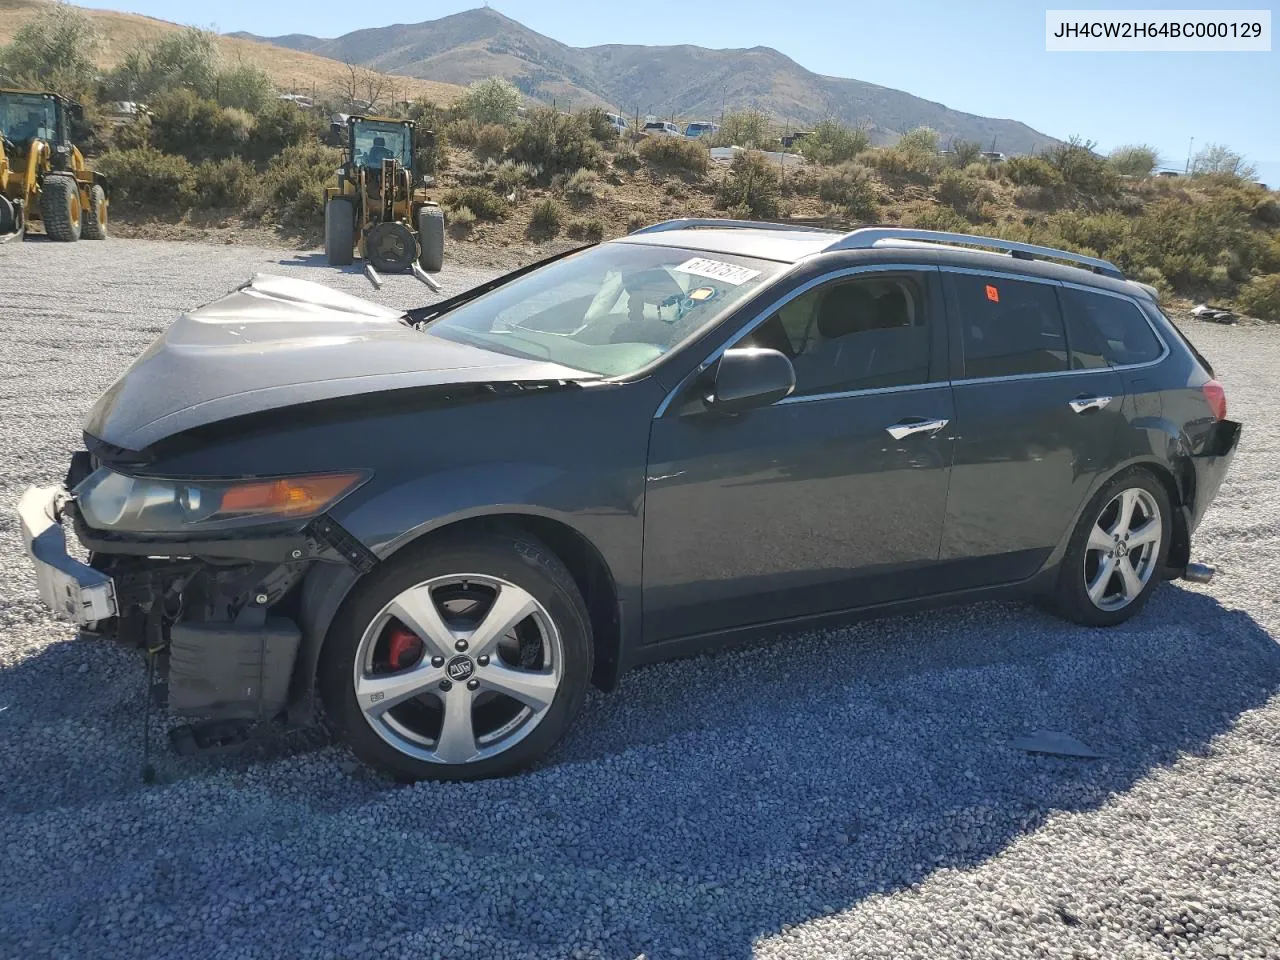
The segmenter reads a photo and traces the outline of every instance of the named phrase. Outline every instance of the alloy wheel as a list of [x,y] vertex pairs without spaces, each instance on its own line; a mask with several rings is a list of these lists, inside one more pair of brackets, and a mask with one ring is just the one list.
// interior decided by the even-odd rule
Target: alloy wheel
[[1148,491],[1138,487],[1124,489],[1107,502],[1091,528],[1085,551],[1083,573],[1086,593],[1099,610],[1114,611],[1125,608],[1140,595],[1155,571],[1162,541],[1162,520],[1156,500]]
[[454,765],[475,762],[506,751],[529,735],[546,716],[560,687],[564,664],[563,644],[555,624],[543,605],[525,589],[495,576],[460,574],[430,579],[398,594],[374,617],[362,635],[354,662],[353,682],[356,699],[367,722],[381,738],[401,753],[430,762]]

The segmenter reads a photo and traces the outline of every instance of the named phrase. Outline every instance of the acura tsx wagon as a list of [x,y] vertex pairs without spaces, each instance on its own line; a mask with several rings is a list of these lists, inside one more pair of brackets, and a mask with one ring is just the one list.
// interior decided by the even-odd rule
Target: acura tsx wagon
[[[608,689],[627,668],[775,628],[973,598],[1031,596],[1078,624],[1110,626],[1139,613],[1159,580],[1188,574],[1192,536],[1219,487],[1239,440],[1221,384],[1145,288],[1104,260],[989,238],[883,227],[840,233],[734,221],[671,221],[548,259],[432,305],[399,313],[312,283],[265,276],[177,320],[95,403],[63,485],[27,490],[18,509],[45,603],[74,622],[145,646],[161,663],[170,710],[208,722],[309,722],[318,712],[361,759],[399,778],[475,778],[517,771],[545,753],[573,721],[590,683]],[[67,527],[87,552],[87,564],[67,553]]]

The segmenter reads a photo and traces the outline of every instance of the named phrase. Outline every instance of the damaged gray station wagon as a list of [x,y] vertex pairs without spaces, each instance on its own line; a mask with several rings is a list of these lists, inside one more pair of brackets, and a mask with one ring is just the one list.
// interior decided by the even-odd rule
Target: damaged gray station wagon
[[[1240,435],[1212,369],[1159,309],[1152,293],[1103,260],[994,239],[877,226],[845,234],[733,221],[672,221],[550,259],[433,305],[400,313],[307,282],[265,277],[182,317],[93,406],[63,486],[27,490],[19,510],[45,602],[85,628],[135,642],[156,655],[171,711],[193,717],[196,746],[228,743],[252,720],[308,725],[318,709],[361,759],[399,778],[475,778],[509,773],[529,765],[565,734],[591,683],[609,689],[625,669],[768,630],[979,597],[1034,596],[1071,621],[1105,627],[1138,613],[1160,579],[1212,573],[1191,561],[1191,537],[1221,483]],[[87,564],[67,555],[65,528],[89,551]]]

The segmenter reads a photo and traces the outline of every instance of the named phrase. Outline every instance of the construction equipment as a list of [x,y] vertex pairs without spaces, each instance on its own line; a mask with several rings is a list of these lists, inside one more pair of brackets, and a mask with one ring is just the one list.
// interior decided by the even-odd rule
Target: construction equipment
[[49,239],[60,241],[106,238],[108,198],[106,177],[91,170],[73,141],[85,125],[81,105],[52,92],[0,88],[0,240],[23,236],[28,222],[41,222]]
[[425,181],[416,181],[414,168],[415,126],[412,121],[372,116],[349,116],[346,123],[348,157],[338,172],[338,186],[326,188],[325,221],[325,252],[329,265],[349,265],[358,251],[379,273],[409,271],[416,260],[424,270],[435,272],[441,270],[444,245],[444,217],[439,205],[428,200]]

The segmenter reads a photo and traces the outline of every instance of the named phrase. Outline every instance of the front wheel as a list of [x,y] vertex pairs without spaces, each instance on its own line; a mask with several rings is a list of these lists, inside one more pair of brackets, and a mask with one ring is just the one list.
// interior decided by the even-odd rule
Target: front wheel
[[1132,468],[1109,481],[1090,502],[1079,521],[1064,556],[1051,606],[1063,617],[1089,626],[1110,626],[1124,621],[1138,613],[1148,600],[1167,556],[1172,532],[1172,511],[1166,488],[1148,471]]
[[40,212],[46,235],[52,240],[62,242],[74,242],[80,240],[82,225],[82,207],[78,184],[72,177],[65,175],[47,175],[41,185]]
[[324,246],[327,263],[333,266],[343,266],[352,264],[354,255],[354,208],[351,199],[340,197],[330,198],[325,207]]
[[541,544],[523,537],[493,535],[432,543],[380,566],[347,602],[330,630],[320,663],[319,688],[331,724],[361,760],[402,780],[465,780],[510,774],[532,763],[563,735],[582,705],[591,670],[592,648],[589,621],[581,595],[564,565]]

